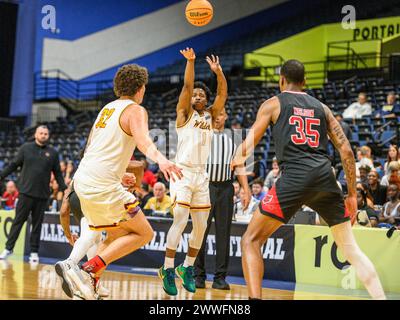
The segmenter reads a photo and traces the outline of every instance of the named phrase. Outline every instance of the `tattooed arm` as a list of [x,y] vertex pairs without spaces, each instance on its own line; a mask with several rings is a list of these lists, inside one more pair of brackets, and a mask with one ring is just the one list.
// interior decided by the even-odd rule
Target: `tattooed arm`
[[331,111],[327,106],[323,105],[325,111],[327,122],[328,134],[333,144],[340,154],[341,160],[345,173],[347,182],[348,196],[346,200],[346,206],[353,218],[356,214],[357,210],[357,206],[356,179],[356,175],[355,158],[350,144],[347,138],[344,133],[340,123],[336,120]]

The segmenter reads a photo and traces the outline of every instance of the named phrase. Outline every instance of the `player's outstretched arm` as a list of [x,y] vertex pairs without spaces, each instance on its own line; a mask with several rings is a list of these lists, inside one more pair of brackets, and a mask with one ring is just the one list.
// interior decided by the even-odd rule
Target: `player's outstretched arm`
[[184,50],[180,50],[180,52],[187,60],[184,78],[184,84],[181,92],[179,98],[176,110],[177,114],[177,125],[179,126],[183,125],[191,114],[192,110],[191,104],[191,100],[193,93],[194,82],[195,74],[195,62],[196,56],[194,50],[191,48],[187,48]]
[[172,162],[167,159],[158,151],[149,134],[148,123],[148,116],[147,111],[142,106],[136,106],[130,109],[129,120],[130,131],[137,145],[137,148],[147,157],[158,164],[168,182],[170,177],[175,182],[175,178],[173,174],[180,179],[182,178],[182,170],[179,168]]
[[342,128],[338,121],[336,120],[331,111],[325,104],[324,108],[327,119],[328,134],[333,144],[340,154],[341,158],[342,165],[344,169],[346,177],[347,182],[348,196],[346,200],[346,206],[352,216],[355,217],[357,209],[356,178],[356,173],[355,158],[350,144],[347,138],[344,133]]
[[241,167],[241,171],[237,168],[236,173],[239,174],[246,174],[242,171],[246,169],[243,166],[247,158],[251,155],[255,147],[259,142],[263,136],[269,125],[274,114],[279,108],[279,100],[275,97],[264,102],[259,109],[257,115],[255,122],[251,128],[245,140],[238,148],[232,161],[231,166],[232,171],[236,167],[240,167]]
[[213,118],[217,117],[225,106],[226,101],[228,96],[228,91],[227,82],[221,66],[219,60],[218,56],[211,55],[211,57],[207,56],[206,59],[209,65],[211,70],[216,74],[217,78],[217,93],[213,105],[211,109],[212,116]]

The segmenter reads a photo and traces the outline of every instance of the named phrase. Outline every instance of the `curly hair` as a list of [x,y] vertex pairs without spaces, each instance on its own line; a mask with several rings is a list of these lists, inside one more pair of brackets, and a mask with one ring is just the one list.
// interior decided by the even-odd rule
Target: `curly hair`
[[126,96],[134,96],[142,86],[147,84],[148,80],[148,73],[147,69],[136,64],[129,64],[123,66],[119,68],[114,78],[114,92],[117,97]]
[[196,89],[196,88],[204,90],[206,95],[207,102],[209,102],[211,97],[211,92],[209,88],[202,82],[200,81],[196,81],[194,84],[194,89]]

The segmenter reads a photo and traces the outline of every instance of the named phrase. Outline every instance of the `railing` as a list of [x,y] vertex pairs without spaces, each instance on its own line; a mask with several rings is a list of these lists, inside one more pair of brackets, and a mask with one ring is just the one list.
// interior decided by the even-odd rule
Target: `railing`
[[36,72],[34,81],[35,95],[35,101],[59,100],[67,104],[78,105],[83,101],[91,101],[95,105],[100,105],[104,98],[107,98],[111,93],[112,95],[113,85],[112,80],[96,81],[77,81],[72,79],[66,74],[60,70],[45,70],[47,71]]

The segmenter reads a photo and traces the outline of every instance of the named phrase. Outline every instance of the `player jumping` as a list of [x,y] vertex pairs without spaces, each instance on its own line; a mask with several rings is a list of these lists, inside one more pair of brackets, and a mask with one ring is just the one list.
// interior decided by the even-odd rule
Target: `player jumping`
[[[212,106],[207,110],[207,105],[210,100],[210,90],[202,82],[194,82],[195,53],[192,48],[180,51],[187,61],[183,88],[180,95],[176,110],[177,114],[176,127],[177,125],[178,142],[176,154],[176,164],[183,169],[184,179],[170,182],[170,190],[173,201],[173,208],[174,216],[173,223],[168,233],[165,260],[164,264],[159,270],[159,275],[163,282],[163,290],[170,295],[176,295],[175,273],[182,281],[183,287],[190,292],[196,292],[193,266],[199,250],[201,247],[211,206],[209,192],[209,179],[206,170],[206,163],[210,152],[213,132],[212,125],[213,118],[217,117],[224,108],[227,97],[227,83],[219,62],[219,58],[212,56],[206,59],[212,71],[216,74],[218,86],[215,100]],[[176,251],[189,218],[191,214],[193,228],[189,238],[189,248],[184,262],[174,270],[174,260]]]

